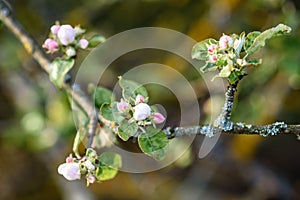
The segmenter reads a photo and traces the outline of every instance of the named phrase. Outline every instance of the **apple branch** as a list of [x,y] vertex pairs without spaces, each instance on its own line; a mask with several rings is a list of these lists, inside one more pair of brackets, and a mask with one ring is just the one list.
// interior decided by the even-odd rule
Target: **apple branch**
[[[205,125],[186,127],[167,128],[163,130],[170,139],[177,137],[189,135],[212,135],[207,132],[217,133],[215,132],[221,132],[229,134],[242,134],[251,135],[270,136],[294,134],[299,138],[300,134],[300,125],[288,125],[282,122],[277,122],[267,125],[254,125],[242,123],[241,122],[235,123],[230,120],[232,108],[233,108],[234,95],[236,91],[237,84],[230,84],[227,89],[225,96],[225,102],[221,113],[213,125]],[[49,74],[51,61],[46,55],[44,51],[41,47],[25,30],[22,26],[13,16],[8,6],[4,1],[0,1],[0,19],[3,23],[20,41],[26,50],[40,66],[45,72]],[[114,123],[103,118],[88,97],[83,92],[78,85],[75,86],[68,82],[65,82],[62,87],[67,93],[71,94],[74,101],[86,114],[90,118],[88,135],[89,133],[88,146],[91,146],[95,133],[98,122],[106,126],[111,127]]]

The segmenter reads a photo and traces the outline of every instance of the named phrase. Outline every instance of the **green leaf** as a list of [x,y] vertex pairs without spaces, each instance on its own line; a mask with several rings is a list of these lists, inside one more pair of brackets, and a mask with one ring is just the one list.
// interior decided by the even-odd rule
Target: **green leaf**
[[100,162],[104,165],[110,167],[114,169],[119,169],[122,165],[122,160],[120,155],[116,153],[110,152],[105,152],[103,153],[99,156],[99,158]]
[[79,151],[78,149],[80,144],[86,136],[87,132],[86,128],[84,127],[80,127],[77,132],[74,140],[73,146],[73,150],[74,154],[78,157],[80,157]]
[[105,41],[105,37],[98,35],[93,36],[89,41],[89,45],[88,46],[89,48],[93,48],[97,46]]
[[50,68],[50,72],[49,76],[51,81],[59,88],[62,88],[62,86],[64,82],[64,78],[65,76],[74,65],[75,62],[74,59],[68,59],[66,60],[61,58],[57,58],[51,63]]
[[246,62],[249,64],[255,66],[260,65],[262,63],[262,59],[251,59]]
[[160,110],[156,107],[158,106],[153,105],[151,106],[150,107],[153,112],[160,112]]
[[226,66],[228,62],[228,59],[227,55],[223,54],[218,58],[218,59],[216,63],[214,64],[217,66],[221,66],[219,67],[223,66]]
[[109,167],[103,166],[99,168],[97,168],[96,173],[97,179],[101,181],[104,181],[112,179],[117,175],[118,171],[117,169],[113,169]]
[[87,148],[86,151],[86,155],[85,153],[86,157],[88,157],[90,159],[96,159],[97,157],[97,153],[95,149],[91,148]]
[[117,122],[121,122],[125,119],[124,118],[119,112],[117,108],[117,102],[113,102],[110,104],[104,103],[100,108],[100,114],[106,119],[110,121]]
[[248,33],[245,39],[244,48],[245,51],[247,52],[247,51],[254,41],[256,37],[260,35],[262,33],[258,31],[256,31]]
[[99,108],[105,103],[109,104],[114,101],[115,101],[115,97],[113,93],[109,90],[103,87],[96,87],[94,91],[94,100],[95,106]]
[[249,48],[246,51],[247,54],[250,55],[252,54],[264,46],[265,46],[265,42],[266,40],[271,38],[274,37],[287,34],[291,32],[291,28],[289,26],[282,24],[280,24],[275,27],[267,30],[263,32],[255,38],[253,42]]
[[141,85],[140,84],[133,81],[124,79],[121,77],[119,77],[119,83],[123,91],[122,91],[124,99],[130,102],[134,103],[136,96],[139,94],[146,98],[148,95],[147,90]]
[[245,72],[237,70],[233,70],[229,76],[228,79],[228,81],[230,84],[234,84],[238,81],[242,79],[242,77],[246,75]]
[[110,121],[114,121],[114,119],[112,109],[110,105],[110,104],[105,103],[103,104],[102,105],[100,109],[100,114],[106,119]]
[[214,71],[217,70],[217,66],[213,63],[209,62],[205,62],[207,63],[202,67],[200,69],[203,73],[208,72]]
[[122,113],[119,112],[117,106],[117,102],[112,102],[111,104],[112,112],[114,120],[114,121],[119,123],[123,121],[125,118]]
[[98,159],[100,160],[101,164],[101,165],[98,169],[97,167],[96,174],[97,178],[101,181],[103,181],[111,179],[115,177],[118,171],[122,164],[122,160],[120,155],[115,153],[109,152],[105,152],[101,154]]
[[235,49],[235,53],[238,55],[239,55],[244,45],[245,41],[245,34],[246,33],[242,32],[238,40],[239,41],[238,45]]
[[202,60],[206,60],[208,55],[208,47],[212,44],[217,44],[217,41],[214,39],[209,38],[209,39],[204,40],[195,44],[192,49],[192,58],[195,59]]
[[219,75],[219,77],[229,77],[231,73],[232,69],[229,65],[225,66],[224,66],[220,72]]
[[148,126],[145,133],[141,133],[138,138],[138,142],[141,149],[144,153],[156,159],[157,160],[161,160],[165,157],[168,145],[168,139],[165,133],[158,129],[155,129],[154,127]]
[[137,132],[138,128],[137,122],[136,124],[135,122],[129,123],[129,122],[124,120],[124,121],[121,122],[119,127],[118,128],[118,134],[121,139],[125,141],[126,141]]

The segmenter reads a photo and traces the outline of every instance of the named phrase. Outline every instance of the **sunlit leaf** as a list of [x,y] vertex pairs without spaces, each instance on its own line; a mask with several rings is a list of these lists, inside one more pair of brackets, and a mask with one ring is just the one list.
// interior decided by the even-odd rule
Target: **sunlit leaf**
[[96,87],[94,91],[94,99],[95,105],[99,108],[105,103],[109,104],[113,101],[115,101],[115,97],[113,93],[109,90],[103,87]]
[[137,132],[138,128],[138,126],[136,122],[129,123],[129,122],[124,120],[124,121],[121,122],[119,127],[118,128],[118,134],[121,139],[125,141],[126,141]]
[[119,83],[122,89],[122,91],[124,99],[130,102],[134,101],[137,95],[139,94],[146,98],[148,95],[147,90],[141,85],[140,84],[133,81],[124,79],[121,77],[119,77]]
[[93,36],[89,41],[89,43],[88,47],[93,48],[97,46],[105,41],[105,37],[98,35]]
[[157,160],[162,160],[165,156],[167,151],[168,145],[168,139],[165,133],[158,129],[155,129],[154,127],[148,126],[145,133],[141,133],[138,138],[138,142],[141,149],[144,153],[156,159]]
[[111,106],[110,105],[110,104],[105,103],[103,104],[102,105],[100,109],[100,114],[106,119],[110,121],[114,121],[114,119]]
[[73,146],[73,150],[74,154],[78,157],[80,157],[79,150],[78,151],[79,147],[80,144],[86,136],[87,132],[86,128],[84,127],[80,127],[77,132],[74,140]]
[[249,33],[248,33],[246,37],[245,38],[244,49],[247,53],[247,51],[254,41],[254,40],[257,36],[261,34],[262,33],[258,31],[254,31]]
[[111,105],[112,112],[114,120],[114,121],[119,123],[123,121],[125,118],[122,113],[119,112],[117,106],[117,102],[112,102]]
[[249,64],[255,66],[260,65],[262,63],[262,59],[251,59],[246,62]]
[[245,72],[237,70],[233,70],[230,74],[228,78],[228,82],[231,84],[234,84],[238,81],[244,76],[246,75]]
[[209,72],[217,70],[217,66],[213,63],[209,62],[205,62],[207,63],[202,67],[200,69],[201,71],[205,73],[205,72]]
[[62,88],[62,84],[63,86],[65,76],[74,65],[75,62],[74,59],[68,59],[66,60],[61,58],[57,58],[51,63],[50,68],[50,72],[49,76],[51,81],[59,88]]
[[103,181],[111,179],[115,177],[118,171],[118,170],[122,165],[122,160],[120,155],[115,153],[109,152],[105,152],[101,154],[98,159],[100,160],[101,164],[101,165],[98,169],[97,167],[96,174],[97,178],[101,181]]
[[103,165],[110,167],[114,169],[119,169],[122,165],[122,160],[120,155],[116,153],[110,152],[106,152],[102,153],[99,157],[99,159]]
[[223,67],[219,74],[219,77],[229,77],[229,75],[230,75],[232,70],[230,66],[228,65],[224,67]]
[[124,119],[124,118],[120,112],[118,111],[117,106],[117,102],[112,102],[111,104],[107,104],[107,103],[102,104],[101,108],[100,109],[100,114],[106,119],[110,121],[118,122],[122,122]]
[[91,148],[87,148],[86,151],[86,156],[91,159],[93,159],[97,158],[97,153],[95,149]]
[[247,54],[250,55],[252,54],[264,46],[265,46],[265,42],[266,40],[271,38],[274,37],[287,34],[291,32],[291,28],[289,26],[282,24],[280,24],[275,27],[267,30],[263,32],[255,38],[253,42],[249,48],[246,51]]
[[208,55],[208,47],[212,44],[217,44],[217,41],[214,39],[210,39],[212,38],[208,39],[207,39],[203,41],[199,42],[193,46],[192,51],[192,58],[195,59],[202,60],[206,60]]
[[245,33],[244,32],[242,33],[241,34],[239,38],[237,47],[235,48],[235,52],[238,56],[240,54],[245,42]]

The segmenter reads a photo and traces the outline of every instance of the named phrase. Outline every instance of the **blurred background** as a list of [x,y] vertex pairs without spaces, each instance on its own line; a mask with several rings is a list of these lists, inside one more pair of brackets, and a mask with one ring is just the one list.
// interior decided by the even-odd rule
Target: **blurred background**
[[[144,199],[188,200],[205,199],[300,199],[300,142],[292,135],[264,138],[257,136],[236,136],[223,134],[212,152],[203,159],[198,159],[198,152],[203,136],[198,136],[181,158],[168,167],[151,173],[135,174],[120,172],[115,179],[86,188],[84,181],[69,182],[57,174],[57,167],[71,151],[76,130],[67,96],[52,85],[45,74],[25,51],[22,44],[3,26],[0,31],[0,200],[64,199],[69,200],[90,199],[94,200],[111,199],[133,200]],[[43,1],[33,0],[9,0],[15,16],[30,34],[42,45],[49,32],[49,28],[56,20],[73,25],[79,24],[90,32],[102,34],[107,38],[123,31],[139,27],[151,26],[169,28],[183,33],[198,41],[210,37],[219,38],[222,33],[262,30],[284,23],[292,27],[293,31],[291,36],[272,39],[258,55],[263,58],[263,63],[259,68],[253,69],[248,77],[241,81],[238,90],[238,95],[233,114],[233,120],[257,124],[264,124],[280,121],[298,125],[300,117],[300,43],[299,16],[300,2],[296,0],[160,0],[62,0],[58,1],[48,0]],[[216,85],[216,94],[211,97],[200,75],[196,74],[186,62],[177,56],[153,50],[131,52],[116,60],[112,65],[105,79],[101,80],[101,84],[111,89],[117,81],[117,76],[139,64],[155,62],[171,66],[185,76],[195,90],[201,110],[201,123],[209,122],[210,117],[216,115],[210,108],[213,97],[216,108],[222,107],[224,96],[223,89]],[[152,101],[164,105],[168,113],[167,125],[176,126],[179,116],[176,98],[161,88],[149,87]],[[88,53],[82,52],[78,57],[77,67]],[[76,74],[76,66],[72,73]],[[136,143],[128,143],[136,147]]]

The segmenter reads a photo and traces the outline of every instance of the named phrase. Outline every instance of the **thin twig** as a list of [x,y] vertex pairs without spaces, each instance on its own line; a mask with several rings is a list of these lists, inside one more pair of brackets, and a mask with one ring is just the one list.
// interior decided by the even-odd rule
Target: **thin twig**
[[231,122],[231,116],[234,103],[234,97],[237,90],[237,83],[234,84],[230,84],[227,88],[225,95],[225,100],[224,105],[220,114],[214,123],[214,126],[219,128],[224,131],[229,131],[233,129],[233,122]]
[[98,118],[97,117],[96,111],[94,111],[94,112],[90,117],[89,125],[88,130],[88,141],[87,148],[91,148],[92,146],[93,140],[95,136],[97,126],[98,122]]

